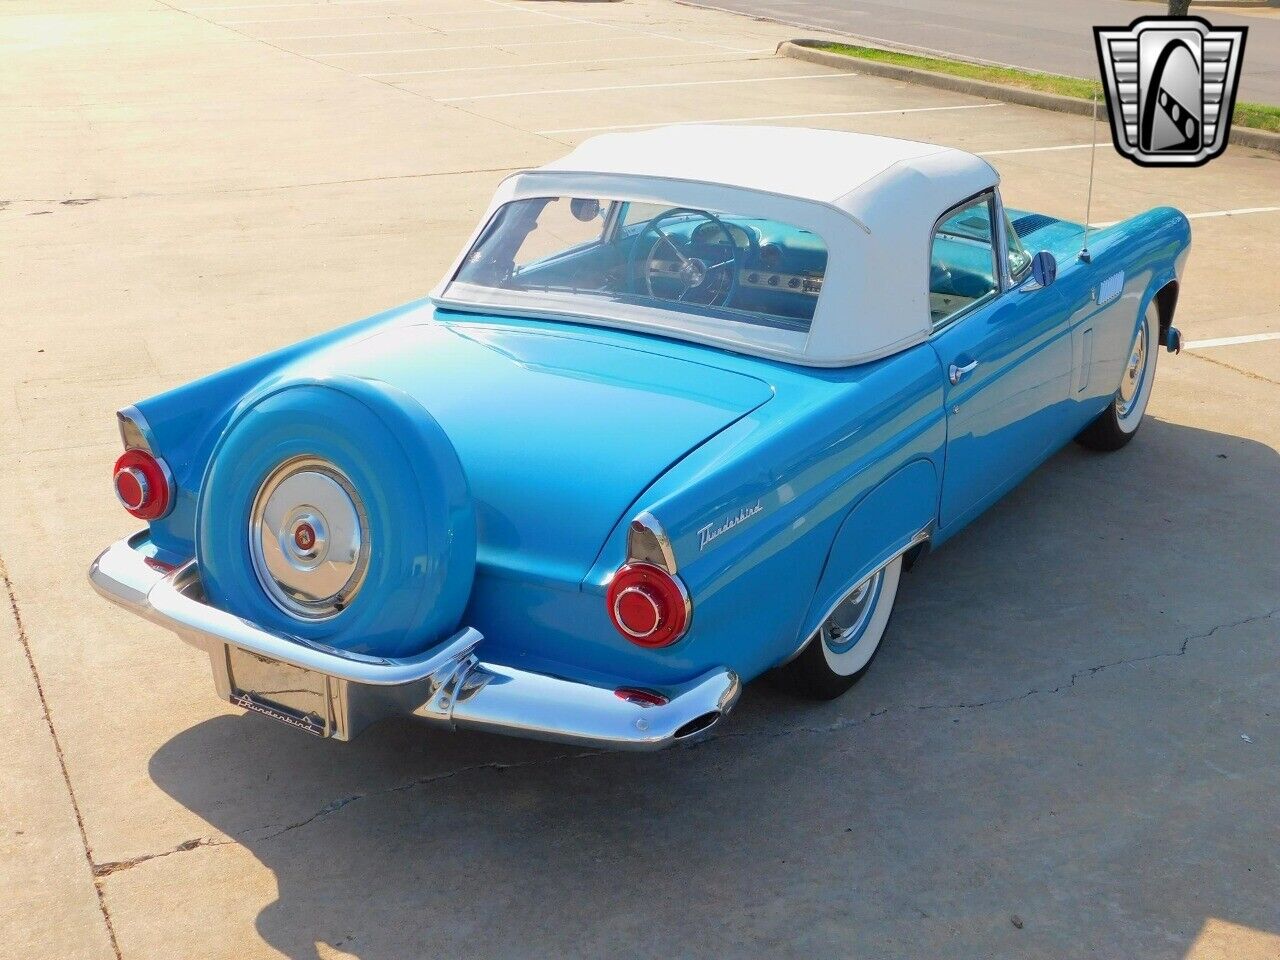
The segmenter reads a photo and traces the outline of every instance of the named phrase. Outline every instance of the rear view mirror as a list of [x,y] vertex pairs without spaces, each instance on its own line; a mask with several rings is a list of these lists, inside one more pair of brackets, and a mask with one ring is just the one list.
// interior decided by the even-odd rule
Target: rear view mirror
[[597,199],[573,198],[570,202],[570,209],[573,216],[581,222],[589,222],[597,218],[601,210],[601,204]]
[[1040,251],[1033,257],[1031,265],[1031,274],[1034,281],[1039,287],[1047,287],[1055,281],[1057,270],[1056,259],[1049,251]]

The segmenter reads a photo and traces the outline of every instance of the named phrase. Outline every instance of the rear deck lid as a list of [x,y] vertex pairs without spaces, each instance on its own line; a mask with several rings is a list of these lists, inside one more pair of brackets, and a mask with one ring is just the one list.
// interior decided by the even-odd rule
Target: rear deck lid
[[692,449],[771,398],[772,387],[756,377],[669,354],[660,339],[550,326],[508,325],[496,319],[452,315],[453,321],[397,326],[313,360],[328,369],[388,382],[416,399],[435,417],[452,441],[468,477],[477,514],[480,569],[537,580],[581,581],[605,540],[639,495],[660,475]]

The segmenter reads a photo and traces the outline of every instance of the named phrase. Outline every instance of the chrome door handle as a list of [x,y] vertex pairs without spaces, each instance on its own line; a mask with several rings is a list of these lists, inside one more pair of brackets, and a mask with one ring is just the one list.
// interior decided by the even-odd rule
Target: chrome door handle
[[948,374],[950,383],[955,386],[962,380],[965,375],[972,372],[978,365],[978,361],[974,360],[962,366],[952,363],[949,368]]

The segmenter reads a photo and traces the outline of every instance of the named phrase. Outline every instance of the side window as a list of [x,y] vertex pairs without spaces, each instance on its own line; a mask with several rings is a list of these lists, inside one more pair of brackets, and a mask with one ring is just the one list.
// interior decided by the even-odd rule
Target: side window
[[623,225],[628,226],[642,222],[648,222],[654,217],[671,209],[670,205],[632,201],[625,203],[625,211],[622,217]]
[[990,196],[985,196],[946,213],[936,226],[932,242],[929,285],[931,321],[937,326],[998,290],[993,222],[993,204]]

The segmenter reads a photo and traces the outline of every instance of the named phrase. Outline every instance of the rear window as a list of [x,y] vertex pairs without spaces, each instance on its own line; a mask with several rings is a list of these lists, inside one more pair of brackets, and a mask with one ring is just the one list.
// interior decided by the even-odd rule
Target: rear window
[[585,315],[609,301],[807,333],[824,281],[828,257],[825,243],[810,231],[773,220],[699,208],[589,198],[549,197],[516,200],[501,207],[468,253],[444,294],[462,299],[483,299],[484,291],[504,291],[536,307],[538,294],[554,294],[558,304],[580,298]]

